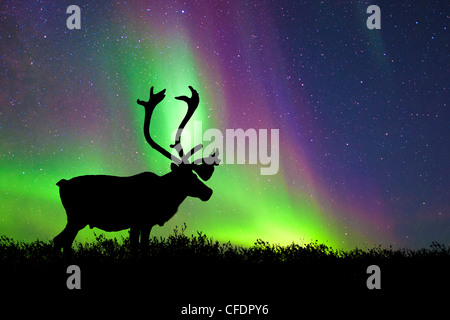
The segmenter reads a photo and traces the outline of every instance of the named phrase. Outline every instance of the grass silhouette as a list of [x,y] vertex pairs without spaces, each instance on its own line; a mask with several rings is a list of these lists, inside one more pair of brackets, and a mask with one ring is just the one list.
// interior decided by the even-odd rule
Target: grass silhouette
[[[433,241],[429,248],[414,250],[377,247],[368,249],[341,250],[322,244],[317,241],[304,245],[293,243],[285,246],[274,244],[258,239],[253,246],[245,247],[216,241],[201,232],[191,235],[185,235],[186,224],[179,229],[175,228],[172,234],[166,238],[151,237],[148,251],[135,253],[131,250],[128,237],[108,239],[102,235],[96,236],[95,241],[84,243],[74,242],[72,254],[56,253],[51,242],[37,241],[29,243],[14,240],[5,236],[0,236],[0,282],[3,292],[9,292],[10,298],[32,292],[32,298],[41,297],[47,301],[49,297],[66,297],[71,301],[79,296],[84,298],[114,300],[120,292],[120,297],[134,303],[143,299],[165,310],[172,310],[174,318],[180,308],[196,301],[204,303],[253,303],[270,304],[272,312],[292,309],[300,300],[306,303],[321,301],[318,297],[365,299],[370,301],[388,294],[393,298],[407,294],[420,297],[428,292],[445,289],[450,283],[450,247]],[[82,277],[82,290],[67,290],[67,267],[73,264],[80,266]],[[381,290],[369,290],[365,284],[369,275],[366,271],[369,265],[378,265],[381,270]]]
[[12,268],[29,264],[35,266],[42,266],[63,259],[86,261],[94,263],[128,263],[130,259],[135,263],[140,260],[147,261],[151,260],[168,261],[175,260],[208,263],[229,263],[253,265],[264,265],[271,264],[288,265],[305,264],[317,262],[330,263],[346,262],[351,263],[365,263],[369,261],[397,263],[446,262],[450,257],[450,247],[433,241],[429,248],[414,250],[377,247],[365,250],[357,248],[350,250],[335,249],[317,241],[304,245],[294,243],[284,246],[267,242],[258,238],[252,247],[246,247],[233,245],[229,242],[221,243],[210,238],[201,232],[189,236],[185,235],[186,225],[184,224],[179,231],[177,226],[167,238],[151,237],[149,249],[145,252],[133,253],[129,246],[129,237],[122,237],[121,242],[115,238],[109,239],[102,234],[95,237],[95,241],[85,243],[75,242],[71,255],[56,254],[51,243],[38,240],[31,243],[16,241],[6,236],[0,236],[0,264],[3,268],[8,267]]

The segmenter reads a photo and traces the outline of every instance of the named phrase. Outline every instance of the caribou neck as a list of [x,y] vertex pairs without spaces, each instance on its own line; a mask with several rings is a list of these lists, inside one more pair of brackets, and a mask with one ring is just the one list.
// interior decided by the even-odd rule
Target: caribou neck
[[183,184],[178,178],[175,174],[175,173],[171,171],[161,177],[164,181],[164,183],[167,187],[167,191],[170,195],[170,201],[169,205],[178,207],[187,197],[188,195],[188,191],[183,188]]

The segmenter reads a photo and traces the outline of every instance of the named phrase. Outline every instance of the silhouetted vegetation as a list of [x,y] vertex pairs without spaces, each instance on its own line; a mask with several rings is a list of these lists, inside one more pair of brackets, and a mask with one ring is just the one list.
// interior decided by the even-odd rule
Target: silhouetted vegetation
[[[380,295],[404,293],[417,295],[446,288],[449,284],[450,256],[450,247],[434,242],[427,248],[415,250],[377,247],[369,249],[342,250],[333,248],[317,241],[305,245],[293,244],[285,246],[269,243],[259,239],[250,248],[216,241],[201,232],[191,235],[185,235],[185,225],[166,238],[151,237],[147,252],[134,251],[130,245],[128,236],[121,239],[108,239],[102,235],[96,236],[96,241],[84,243],[75,242],[71,253],[55,252],[51,242],[37,241],[29,243],[14,240],[5,236],[0,236],[0,281],[3,290],[14,291],[20,294],[31,291],[45,294],[32,297],[64,296],[69,294],[71,300],[76,294],[97,296],[98,292],[102,292],[102,297],[116,298],[117,292],[125,292],[128,299],[142,298],[142,292],[146,292],[145,298],[174,310],[195,300],[212,303],[254,303],[271,304],[273,310],[278,306],[279,310],[296,305],[300,296],[305,301],[314,301],[325,292],[329,295],[334,291],[334,297],[367,297],[372,300]],[[67,290],[67,267],[73,264],[80,266],[82,274],[82,290]],[[366,281],[369,275],[366,271],[369,265],[378,265],[381,270],[381,290],[367,290]]]
[[316,262],[330,263],[357,262],[375,261],[379,263],[388,262],[417,262],[424,261],[433,262],[437,260],[448,261],[450,254],[450,247],[433,241],[430,248],[414,250],[377,247],[365,250],[357,248],[350,250],[335,249],[317,241],[304,245],[294,243],[285,246],[269,243],[258,238],[252,247],[237,246],[230,243],[221,243],[210,238],[201,232],[189,236],[185,235],[186,225],[182,225],[181,230],[176,227],[171,235],[166,238],[151,237],[148,251],[142,252],[133,252],[129,242],[129,237],[122,237],[121,241],[115,238],[107,239],[103,234],[96,236],[96,241],[83,243],[78,242],[74,243],[72,254],[56,253],[51,242],[46,242],[38,240],[30,243],[13,240],[5,236],[0,236],[0,264],[2,268],[9,267],[23,266],[29,264],[36,267],[43,266],[54,261],[60,261],[66,259],[77,261],[96,263],[124,263],[153,260],[161,262],[174,260],[207,263],[226,263],[256,265],[281,265],[304,264]]

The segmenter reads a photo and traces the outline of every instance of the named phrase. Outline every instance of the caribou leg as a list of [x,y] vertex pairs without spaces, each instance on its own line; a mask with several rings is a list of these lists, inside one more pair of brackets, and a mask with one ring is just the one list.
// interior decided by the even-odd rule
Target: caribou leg
[[68,222],[66,226],[62,232],[55,237],[53,241],[55,250],[60,253],[61,247],[65,253],[67,253],[71,252],[71,247],[74,240],[77,234],[84,226],[80,227],[79,225],[69,222]]
[[138,227],[131,227],[130,230],[130,242],[131,250],[132,252],[136,252],[138,247],[139,242],[139,238],[140,230]]
[[149,237],[152,227],[153,226],[146,226],[141,229],[140,246],[142,252],[144,252],[148,251],[149,245]]

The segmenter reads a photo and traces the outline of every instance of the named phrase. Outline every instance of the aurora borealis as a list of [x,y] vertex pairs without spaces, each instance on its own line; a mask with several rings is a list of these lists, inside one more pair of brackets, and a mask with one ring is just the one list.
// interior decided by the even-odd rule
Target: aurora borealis
[[[202,129],[280,129],[280,168],[275,176],[260,175],[260,165],[221,164],[206,184],[214,190],[213,198],[204,203],[197,199],[186,199],[175,217],[163,227],[153,227],[152,235],[165,236],[186,222],[189,232],[201,231],[217,240],[249,245],[259,238],[275,243],[307,243],[315,239],[336,247],[350,248],[378,245],[425,247],[433,241],[450,243],[449,189],[448,30],[449,7],[443,2],[379,2],[382,18],[381,30],[368,30],[366,24],[368,2],[347,1],[343,4],[329,1],[229,1],[3,1],[0,5],[0,234],[26,240],[49,240],[64,228],[66,216],[58,195],[57,181],[87,174],[131,175],[144,171],[168,173],[170,162],[146,145],[142,130],[144,111],[135,99],[147,99],[150,85],[157,91],[167,88],[166,99],[157,107],[152,123],[153,138],[167,150],[172,142],[171,135],[183,118],[187,106],[173,97],[189,94],[188,84],[200,93],[200,106],[185,130],[192,130],[193,121],[202,121]],[[81,7],[81,30],[68,30],[66,9],[71,3]],[[101,232],[85,228],[76,238],[81,241]]]

